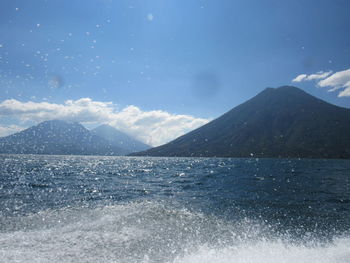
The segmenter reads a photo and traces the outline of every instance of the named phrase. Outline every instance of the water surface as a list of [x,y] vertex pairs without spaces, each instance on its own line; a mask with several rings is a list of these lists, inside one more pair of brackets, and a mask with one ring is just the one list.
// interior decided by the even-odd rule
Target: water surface
[[0,262],[350,262],[350,160],[231,159],[207,158],[154,158],[10,155],[0,155]]

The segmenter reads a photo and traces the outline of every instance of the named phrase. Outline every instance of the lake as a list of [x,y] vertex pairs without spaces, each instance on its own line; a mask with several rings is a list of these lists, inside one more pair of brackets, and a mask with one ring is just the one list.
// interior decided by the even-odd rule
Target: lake
[[350,262],[350,160],[273,159],[181,158],[75,156],[0,155],[0,262],[302,262]]

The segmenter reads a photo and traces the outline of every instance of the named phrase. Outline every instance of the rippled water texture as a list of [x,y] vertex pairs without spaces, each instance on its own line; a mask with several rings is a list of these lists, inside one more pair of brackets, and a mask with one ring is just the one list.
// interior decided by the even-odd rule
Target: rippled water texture
[[57,156],[1,155],[0,164],[0,262],[322,262],[350,262],[350,161],[344,160],[234,159],[186,158],[148,158]]

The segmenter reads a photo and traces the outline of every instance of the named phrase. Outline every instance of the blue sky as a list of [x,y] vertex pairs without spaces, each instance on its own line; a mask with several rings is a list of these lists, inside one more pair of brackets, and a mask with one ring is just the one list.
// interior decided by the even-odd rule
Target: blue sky
[[[299,78],[299,82],[291,82],[298,76],[330,72],[329,76],[335,73],[343,72],[350,68],[350,15],[350,2],[345,0],[310,1],[252,0],[239,1],[229,0],[141,0],[137,1],[117,0],[38,0],[32,1],[2,0],[0,4],[0,103],[7,101],[6,107],[0,104],[0,124],[3,128],[3,135],[12,124],[22,128],[33,122],[45,119],[39,111],[35,117],[9,110],[9,99],[20,108],[43,107],[44,103],[65,107],[67,99],[76,102],[83,98],[89,98],[92,102],[113,102],[106,108],[115,113],[119,113],[133,105],[155,123],[159,112],[175,118],[179,116],[192,116],[196,123],[176,132],[172,136],[178,135],[205,122],[200,121],[215,118],[266,88],[293,84],[318,97],[337,105],[350,107],[350,96],[339,96],[339,92],[327,92],[333,88],[343,90],[350,74],[346,72],[340,76],[343,82],[332,87],[332,82],[317,88],[318,78]],[[131,129],[126,122],[118,126],[114,118],[76,120],[88,123],[108,122],[125,131]],[[169,136],[155,144],[159,144],[173,137]],[[157,124],[152,131],[157,136]],[[134,135],[144,139],[134,130]]]

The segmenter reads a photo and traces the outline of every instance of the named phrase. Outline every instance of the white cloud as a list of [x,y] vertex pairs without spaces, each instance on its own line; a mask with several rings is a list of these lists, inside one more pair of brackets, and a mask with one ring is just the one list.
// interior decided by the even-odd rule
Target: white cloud
[[305,74],[301,74],[299,75],[295,78],[291,81],[293,82],[299,82],[304,81],[307,77],[307,75]]
[[321,87],[330,87],[332,88],[328,91],[333,91],[341,89],[345,89],[338,94],[339,97],[346,96],[350,96],[348,95],[343,95],[349,93],[345,91],[350,87],[350,68],[346,70],[337,72],[333,74],[327,78],[322,80],[317,83]]
[[350,98],[350,87],[347,88],[340,92],[338,96],[341,97],[349,96]]
[[321,71],[315,74],[310,74],[312,75],[307,76],[307,80],[314,80],[323,79],[327,77],[331,74],[332,74],[332,71],[324,72]]
[[144,142],[154,146],[158,146],[202,125],[206,124],[209,120],[186,115],[178,115],[159,110],[149,111],[143,111],[137,107],[132,105],[118,111],[113,103],[94,101],[89,98],[82,98],[78,100],[68,100],[61,104],[57,104],[45,102],[23,102],[13,99],[0,102],[0,117],[10,117],[19,119],[22,121],[34,121],[39,122],[47,120],[56,119],[79,122],[87,124],[92,124],[107,123],[122,131],[127,133]]
[[188,115],[179,115],[171,114],[167,112],[158,110],[145,112],[140,110],[137,106],[129,106],[124,109],[115,115],[113,120],[109,124],[122,131],[134,136],[143,141],[153,146],[160,145],[171,140],[207,123],[208,119],[195,118]]
[[319,72],[314,74],[306,75],[308,74],[304,74],[298,75],[295,79],[291,80],[294,82],[309,81],[314,80],[323,79],[329,76],[332,72],[332,71],[325,72],[321,71]]
[[10,125],[6,126],[0,126],[0,137],[3,137],[20,131],[24,129],[25,128],[15,125]]
[[331,71],[325,72],[319,72],[315,74],[308,75],[304,74],[302,74],[298,76],[294,79],[291,81],[296,82],[315,80],[318,80],[317,85],[320,87],[329,87],[328,91],[331,92],[338,90],[341,90],[338,95],[338,97],[341,97],[350,96],[350,69],[345,70],[341,71],[331,74],[332,72]]
[[45,102],[21,102],[14,99],[6,100],[0,103],[0,116],[16,117],[24,121],[30,120],[39,122],[40,121],[55,119],[60,119],[70,121],[84,122],[87,123],[102,122],[108,120],[114,111],[113,104],[110,102],[97,102],[93,101],[89,98],[84,98],[74,101],[69,99],[63,104],[57,104]]

